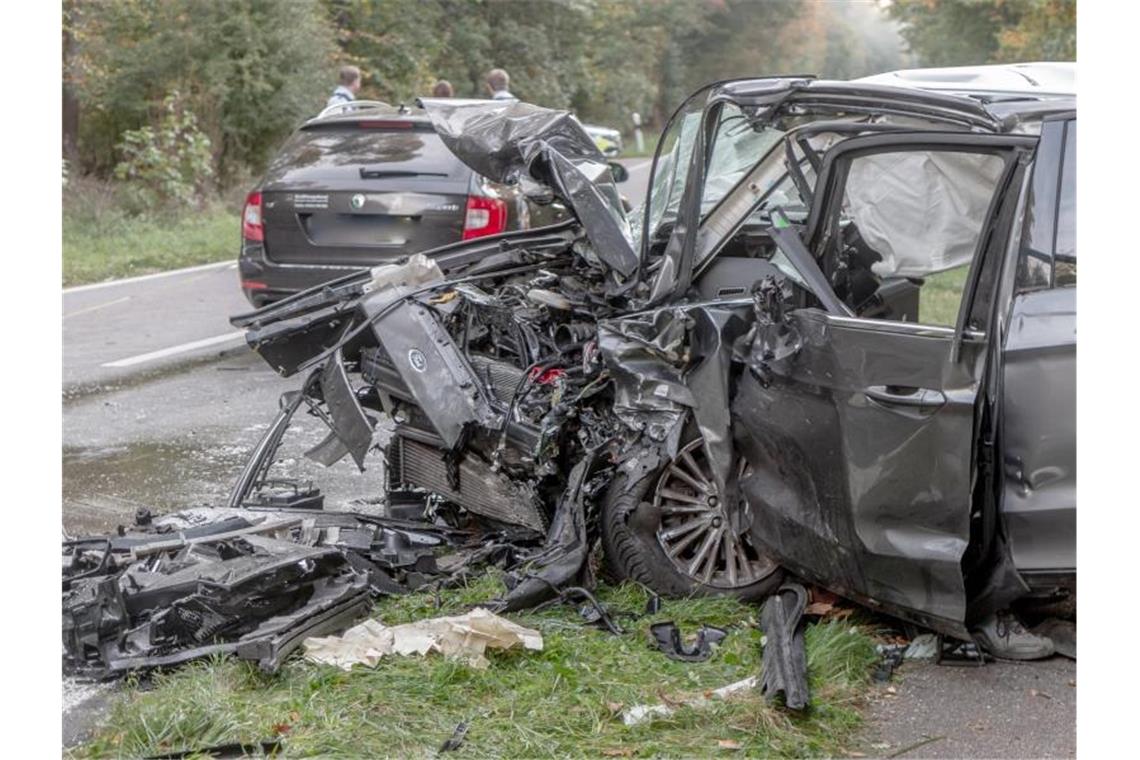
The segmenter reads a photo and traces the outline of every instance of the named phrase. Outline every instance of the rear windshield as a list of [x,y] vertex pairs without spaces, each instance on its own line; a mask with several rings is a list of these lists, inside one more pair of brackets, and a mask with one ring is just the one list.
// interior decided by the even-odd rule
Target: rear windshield
[[269,175],[278,180],[302,174],[310,178],[326,173],[343,174],[345,167],[357,172],[359,167],[380,172],[410,172],[430,176],[458,177],[464,173],[464,167],[430,127],[407,129],[363,127],[353,124],[297,131],[285,144],[270,165]]

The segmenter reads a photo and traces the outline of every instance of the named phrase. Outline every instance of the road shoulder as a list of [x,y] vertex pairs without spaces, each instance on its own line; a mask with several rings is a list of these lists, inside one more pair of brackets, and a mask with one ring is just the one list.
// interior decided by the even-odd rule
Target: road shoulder
[[926,662],[907,663],[898,670],[890,683],[879,685],[867,707],[865,728],[858,747],[860,755],[871,757],[942,758],[1064,758],[1076,756],[1076,662],[1057,656],[1041,662],[994,662],[981,667],[938,665]]

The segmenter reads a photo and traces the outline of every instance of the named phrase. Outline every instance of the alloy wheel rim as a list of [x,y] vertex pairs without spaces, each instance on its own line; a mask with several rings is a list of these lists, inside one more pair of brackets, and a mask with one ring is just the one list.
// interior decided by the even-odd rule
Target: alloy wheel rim
[[[702,440],[698,438],[683,447],[676,458],[666,466],[656,485],[653,504],[661,518],[656,535],[659,544],[676,570],[693,581],[716,588],[735,589],[756,583],[774,572],[777,566],[772,560],[757,550],[746,526],[738,531],[733,528],[733,523],[713,478]],[[745,472],[745,464],[741,459],[741,472]]]

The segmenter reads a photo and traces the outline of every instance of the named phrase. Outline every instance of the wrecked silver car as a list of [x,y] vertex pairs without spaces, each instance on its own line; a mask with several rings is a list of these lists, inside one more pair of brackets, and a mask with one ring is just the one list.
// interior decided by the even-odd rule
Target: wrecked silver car
[[273,473],[285,430],[298,412],[321,418],[330,432],[307,456],[326,465],[350,456],[389,515],[481,530],[514,549],[498,559],[512,581],[493,609],[527,608],[589,583],[591,550],[600,544],[608,572],[670,595],[701,593],[766,598],[788,572],[880,610],[965,640],[980,618],[1024,600],[1067,601],[1075,592],[1075,246],[1072,235],[1076,102],[1066,98],[980,97],[800,77],[741,80],[710,85],[685,100],[659,141],[645,206],[628,219],[606,160],[568,114],[515,102],[422,101],[444,143],[473,170],[498,182],[516,184],[535,202],[562,202],[575,218],[557,225],[455,244],[328,283],[232,320],[274,371],[305,379],[290,393],[232,491],[230,509],[320,514],[320,489]]

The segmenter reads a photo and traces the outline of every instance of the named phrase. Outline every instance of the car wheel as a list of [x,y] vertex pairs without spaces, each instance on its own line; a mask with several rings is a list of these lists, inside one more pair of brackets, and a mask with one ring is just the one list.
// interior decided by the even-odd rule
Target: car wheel
[[618,580],[635,580],[667,596],[726,595],[753,602],[767,597],[783,580],[780,566],[756,548],[747,525],[739,531],[734,530],[725,505],[714,482],[700,437],[681,448],[676,458],[633,480],[629,473],[618,474],[604,501],[601,518],[602,541],[607,571]]

